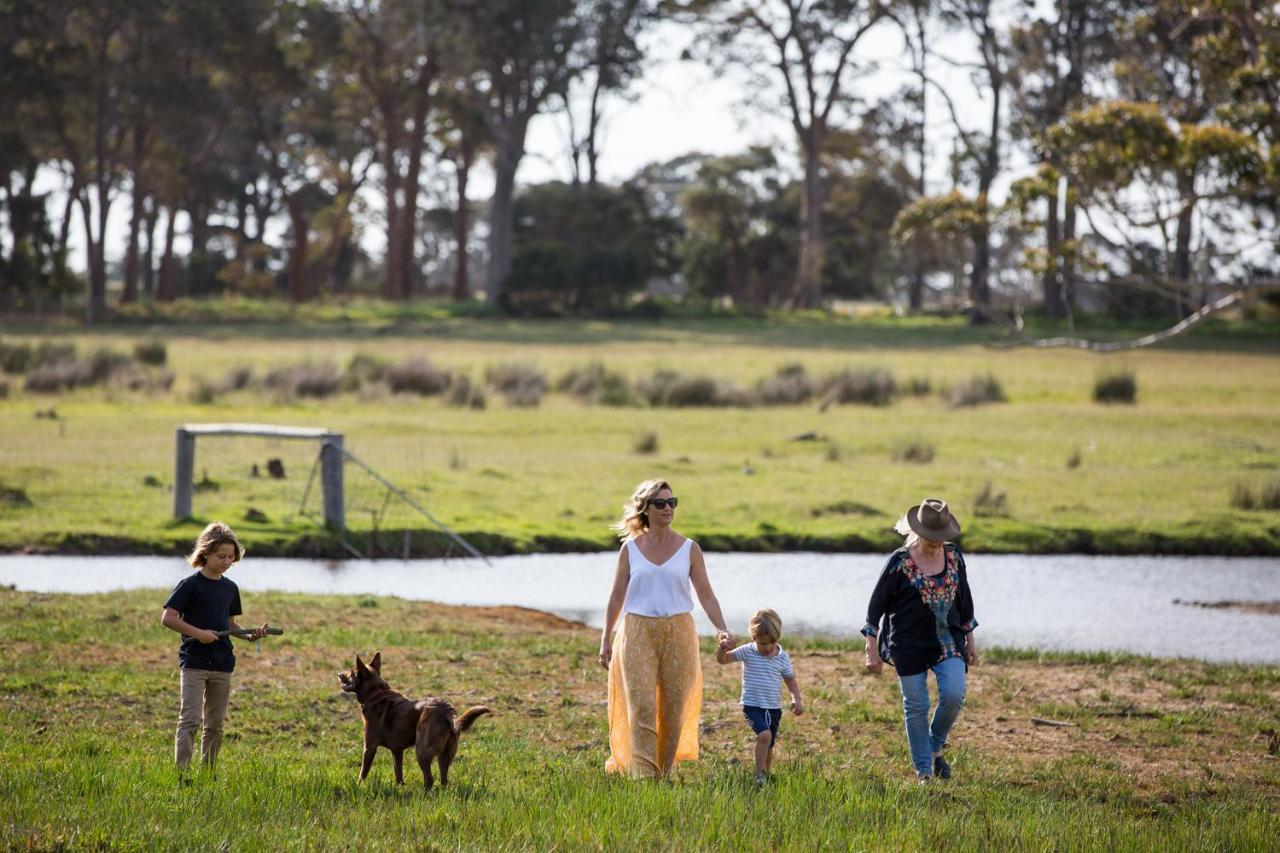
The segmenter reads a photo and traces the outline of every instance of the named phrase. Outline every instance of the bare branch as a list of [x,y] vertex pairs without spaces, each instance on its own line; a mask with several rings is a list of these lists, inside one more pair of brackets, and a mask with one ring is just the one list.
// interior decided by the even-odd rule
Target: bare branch
[[1280,290],[1280,280],[1271,279],[1245,285],[1202,307],[1167,329],[1137,338],[1122,341],[1100,342],[1071,337],[1060,337],[1022,340],[988,344],[994,348],[1013,348],[1023,346],[1034,348],[1075,348],[1095,352],[1112,352],[1133,350],[1159,343],[1185,333],[1211,316],[1241,301],[1258,292]]

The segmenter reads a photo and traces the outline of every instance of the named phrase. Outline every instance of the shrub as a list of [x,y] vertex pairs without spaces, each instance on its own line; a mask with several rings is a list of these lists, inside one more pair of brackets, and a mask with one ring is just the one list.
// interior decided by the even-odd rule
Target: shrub
[[10,344],[0,341],[0,371],[9,374],[24,374],[33,361],[33,352],[30,344]]
[[794,405],[806,403],[814,396],[814,386],[804,366],[800,364],[788,364],[779,368],[773,377],[761,381],[757,387],[757,396],[763,405]]
[[10,393],[10,384],[6,381],[0,381],[0,399],[5,399],[9,397]]
[[268,373],[264,380],[265,386],[289,397],[324,398],[339,392],[341,378],[338,369],[332,362],[309,362],[274,369]]
[[167,349],[165,343],[157,339],[148,339],[136,343],[133,351],[134,359],[140,363],[155,366],[164,366],[167,362]]
[[193,385],[188,397],[192,403],[199,405],[207,405],[216,401],[219,397],[219,390],[216,385],[200,377],[195,377],[193,381]]
[[909,396],[920,397],[927,396],[932,393],[932,381],[927,377],[912,377],[903,387],[903,393]]
[[1082,454],[1080,448],[1075,448],[1066,460],[1066,467],[1073,470],[1079,467],[1082,462]]
[[638,454],[651,454],[656,452],[659,447],[659,437],[657,433],[653,431],[645,431],[638,434],[633,442],[633,451]]
[[233,367],[226,372],[217,387],[224,392],[244,390],[253,382],[253,369],[249,366],[241,365]]
[[364,353],[355,353],[347,363],[344,373],[344,387],[348,390],[357,390],[362,386],[383,381],[386,377],[388,370],[388,363],[383,359]]
[[884,406],[892,403],[898,392],[896,382],[890,372],[884,368],[853,369],[848,368],[829,376],[822,383],[821,391],[825,404],[860,404],[876,406]]
[[976,375],[966,382],[950,388],[946,395],[947,402],[952,407],[964,407],[981,405],[989,403],[1007,402],[1001,383],[991,374],[985,375]]
[[101,384],[116,374],[133,369],[135,365],[128,356],[101,348],[85,359],[41,363],[28,373],[24,385],[28,390],[40,393],[55,393],[80,387],[89,387]]
[[935,446],[926,441],[918,439],[904,442],[895,447],[892,455],[893,461],[914,464],[928,464],[933,461],[935,454]]
[[486,371],[486,381],[502,393],[508,405],[519,407],[537,407],[548,386],[545,374],[535,366],[515,363],[490,366]]
[[1244,510],[1273,510],[1280,509],[1280,479],[1263,485],[1257,494],[1248,486],[1242,483],[1237,483],[1234,487],[1230,501],[1232,507]]
[[1094,385],[1093,398],[1095,402],[1107,404],[1117,403],[1124,404],[1133,404],[1136,400],[1137,387],[1136,376],[1129,370],[1120,370],[1103,374],[1097,377]]
[[582,367],[573,367],[558,379],[555,386],[557,391],[566,392],[586,402],[614,406],[634,405],[638,402],[627,379],[619,373],[608,370],[601,362],[592,362]]
[[486,406],[486,398],[483,388],[473,385],[469,376],[464,374],[456,377],[450,388],[447,401],[451,405],[460,407],[465,406],[478,410],[483,410]]
[[37,367],[45,365],[74,361],[77,356],[76,346],[72,343],[59,343],[48,341],[43,341],[32,350],[30,367]]
[[415,393],[422,396],[430,396],[442,393],[448,389],[451,383],[451,375],[446,371],[440,370],[423,357],[411,357],[400,363],[387,367],[385,371],[385,377],[392,393]]
[[32,502],[26,493],[24,489],[8,486],[0,483],[0,506],[17,507],[27,507],[32,506]]
[[635,389],[651,407],[750,407],[754,401],[749,392],[731,383],[704,376],[689,376],[665,370],[657,372],[652,377],[638,381]]
[[996,489],[991,481],[987,481],[979,491],[975,494],[973,506],[974,515],[981,517],[1003,517],[1008,516],[1007,494]]

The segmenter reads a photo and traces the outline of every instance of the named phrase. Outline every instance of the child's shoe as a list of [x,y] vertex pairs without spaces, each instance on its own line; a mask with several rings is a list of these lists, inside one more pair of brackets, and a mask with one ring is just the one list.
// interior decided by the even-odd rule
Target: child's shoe
[[951,768],[949,764],[941,754],[933,757],[933,767],[934,775],[945,780],[951,778],[952,774]]
[[766,784],[767,778],[765,773],[761,772],[757,772],[755,775],[755,783],[757,787],[762,787]]

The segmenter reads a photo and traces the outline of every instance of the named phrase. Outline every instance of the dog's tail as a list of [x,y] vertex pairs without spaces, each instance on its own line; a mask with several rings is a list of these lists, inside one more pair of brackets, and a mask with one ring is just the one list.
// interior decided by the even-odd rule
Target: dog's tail
[[453,726],[456,733],[460,734],[468,730],[479,717],[485,714],[491,713],[490,708],[483,706],[475,706],[468,709],[462,714],[454,719]]

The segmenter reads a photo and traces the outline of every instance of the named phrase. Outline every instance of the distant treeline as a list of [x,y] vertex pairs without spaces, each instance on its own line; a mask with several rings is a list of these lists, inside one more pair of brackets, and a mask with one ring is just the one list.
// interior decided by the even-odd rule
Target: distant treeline
[[[746,307],[822,307],[834,299],[892,298],[915,310],[938,298],[982,315],[1035,304],[1053,318],[1084,308],[1121,315],[1187,315],[1225,286],[1256,285],[1274,275],[1280,169],[1280,7],[1251,0],[1059,0],[1035,5],[1002,0],[193,0],[12,0],[0,11],[0,310],[42,309],[75,301],[94,322],[115,299],[124,303],[220,293],[285,294],[297,303],[328,295],[371,293],[396,301],[441,292],[533,313],[610,312],[648,288]],[[655,32],[689,39],[687,55],[752,80],[746,108],[787,118],[795,137],[786,153],[756,146],[728,156],[688,155],[646,167],[619,185],[601,181],[602,119],[643,86]],[[566,125],[571,182],[516,186],[530,121],[553,112]],[[878,100],[866,96],[869,46],[901,43],[901,90]],[[86,280],[67,269],[72,223],[84,234]],[[482,165],[493,174],[493,195],[482,204],[469,200],[468,181]],[[128,212],[123,250],[104,236],[115,205]],[[385,245],[375,258],[361,247]]]

